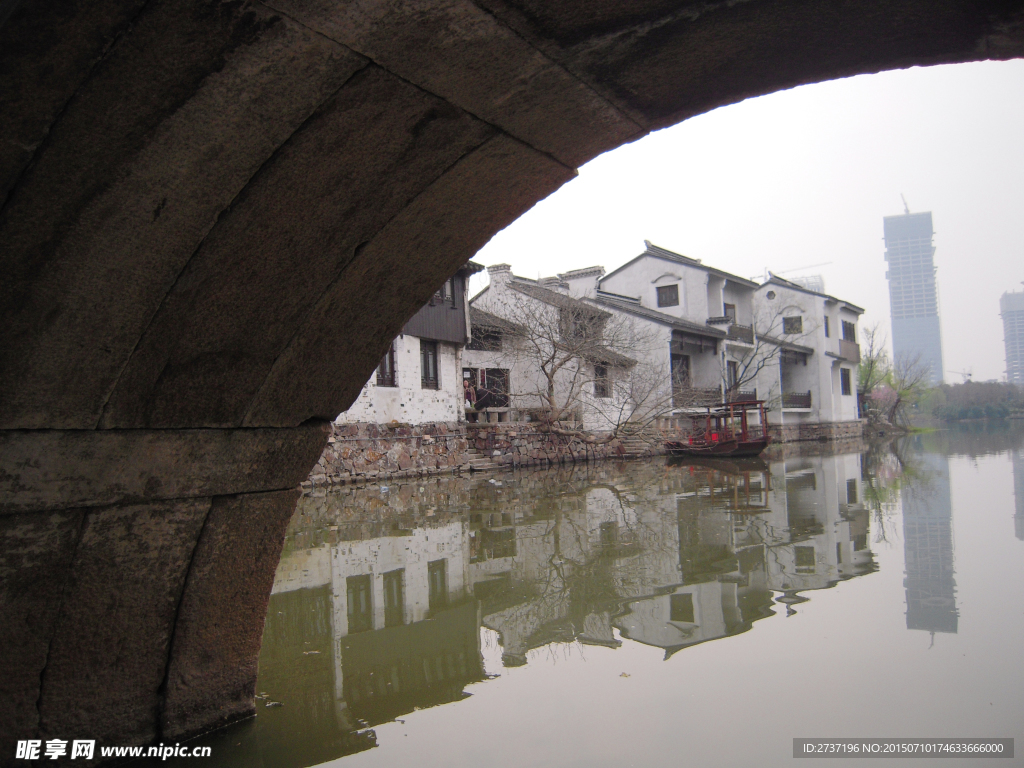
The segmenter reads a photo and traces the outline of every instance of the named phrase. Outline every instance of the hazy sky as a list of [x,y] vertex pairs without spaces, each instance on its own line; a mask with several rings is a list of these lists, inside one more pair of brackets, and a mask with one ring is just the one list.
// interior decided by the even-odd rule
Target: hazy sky
[[[744,277],[761,276],[766,268],[787,276],[823,274],[827,292],[866,308],[861,325],[881,324],[888,335],[889,311],[882,233],[882,216],[902,214],[901,192],[914,212],[933,211],[945,368],[949,371],[973,370],[975,380],[1004,377],[1005,363],[998,303],[1003,291],[1021,289],[1024,278],[1024,60],[902,70],[800,87],[715,110],[599,157],[580,169],[579,176],[496,236],[473,258],[484,264],[510,262],[516,273],[530,278],[597,264],[610,270],[642,252],[644,239]],[[474,277],[474,292],[486,284],[486,275]],[[961,377],[947,372],[946,381],[959,381]]]

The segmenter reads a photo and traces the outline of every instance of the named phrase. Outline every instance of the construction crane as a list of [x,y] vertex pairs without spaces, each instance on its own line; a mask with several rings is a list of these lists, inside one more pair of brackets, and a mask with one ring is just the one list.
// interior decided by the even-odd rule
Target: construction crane
[[965,384],[971,382],[972,373],[972,369],[969,369],[965,371],[947,371],[947,373],[957,374],[963,377],[963,383]]
[[905,215],[909,215],[910,213],[909,207],[906,200],[904,195],[901,192],[901,199],[904,205],[905,211]]

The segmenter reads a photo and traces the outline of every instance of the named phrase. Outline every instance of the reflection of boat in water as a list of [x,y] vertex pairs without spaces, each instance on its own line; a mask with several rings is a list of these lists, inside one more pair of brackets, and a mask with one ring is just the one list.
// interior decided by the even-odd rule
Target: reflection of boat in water
[[690,428],[683,439],[665,442],[666,449],[670,454],[700,457],[755,457],[765,449],[770,441],[763,401],[754,400],[685,409],[680,415],[690,418]]
[[748,473],[767,473],[770,465],[763,459],[758,456],[741,456],[733,455],[715,458],[710,462],[700,455],[693,455],[675,454],[668,457],[667,461],[670,466],[698,466],[733,475],[742,475]]

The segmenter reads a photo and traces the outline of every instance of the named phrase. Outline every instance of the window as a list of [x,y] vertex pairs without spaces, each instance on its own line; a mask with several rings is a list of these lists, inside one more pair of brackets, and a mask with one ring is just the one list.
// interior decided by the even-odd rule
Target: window
[[398,386],[397,381],[395,362],[395,356],[394,341],[391,345],[378,366],[376,380],[377,386],[392,387]]
[[689,593],[675,594],[670,596],[670,621],[684,623],[694,623],[693,595]]
[[795,564],[798,571],[805,570],[813,571],[815,568],[815,550],[813,546],[794,546]]
[[679,306],[678,285],[670,285],[657,288],[657,303],[658,307]]
[[735,387],[737,384],[739,376],[738,371],[738,362],[730,360],[731,361],[727,361],[727,385],[730,389]]
[[851,376],[850,369],[844,368],[840,368],[840,373],[841,391],[842,395],[847,396],[852,395]]
[[559,314],[560,332],[564,340],[570,344],[600,337],[603,323],[599,315],[583,306],[561,308]]
[[454,278],[449,278],[435,293],[432,298],[430,303],[431,305],[448,304],[454,305],[455,301]]
[[599,539],[601,547],[610,547],[615,546],[618,542],[618,524],[614,521],[601,522],[599,526]]
[[830,321],[827,315],[824,318],[824,333],[826,338],[830,338]]
[[594,396],[600,398],[607,398],[611,396],[611,387],[607,365],[596,364],[594,368],[595,372],[594,385]]
[[858,500],[857,487],[857,479],[849,479],[847,482],[847,504],[856,504]]
[[371,580],[371,575],[347,577],[347,600],[348,630],[350,634],[372,629]]
[[420,344],[421,354],[421,384],[422,388],[431,389],[439,389],[438,362],[438,342],[421,340]]
[[498,331],[477,327],[472,329],[472,338],[467,348],[472,350],[485,351],[501,351],[502,334]]
[[448,601],[447,578],[447,561],[442,559],[428,563],[428,601],[430,610],[435,610],[446,606]]
[[726,303],[724,306],[724,316],[729,318],[734,322],[736,318],[736,307],[734,304],[730,304]]
[[783,333],[788,334],[798,334],[802,333],[802,316],[797,316],[795,317],[787,317],[783,318]]
[[842,337],[844,341],[856,342],[856,328],[855,323],[847,321],[842,321]]
[[383,580],[384,592],[385,627],[399,626],[404,624],[404,569],[399,569],[384,574]]

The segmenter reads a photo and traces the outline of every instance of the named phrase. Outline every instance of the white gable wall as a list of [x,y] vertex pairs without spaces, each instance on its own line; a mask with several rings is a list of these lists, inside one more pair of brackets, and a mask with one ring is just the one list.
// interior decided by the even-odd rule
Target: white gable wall
[[396,373],[399,387],[385,387],[377,385],[376,369],[351,407],[336,418],[335,423],[389,423],[393,421],[412,424],[460,421],[463,410],[461,345],[437,341],[439,389],[424,389],[421,384],[420,338],[405,334],[394,339]]

